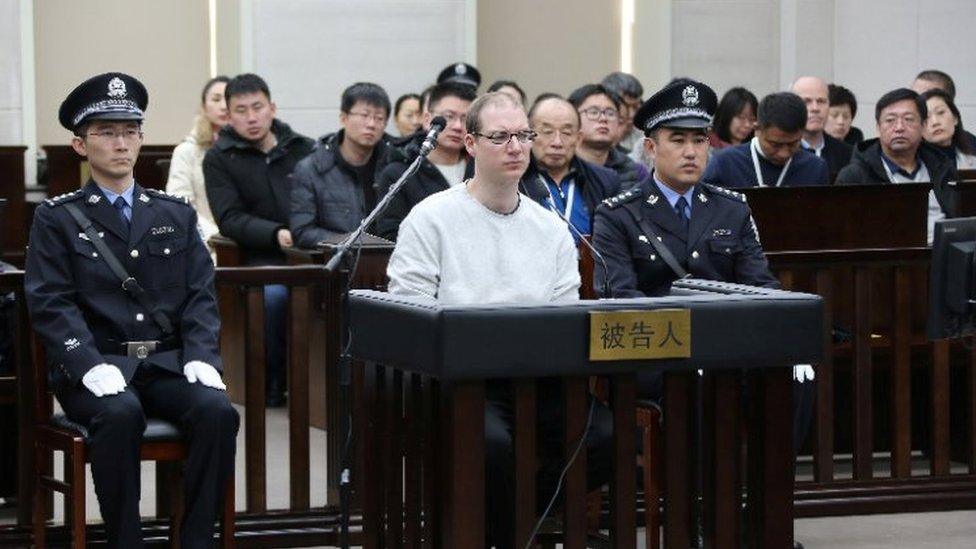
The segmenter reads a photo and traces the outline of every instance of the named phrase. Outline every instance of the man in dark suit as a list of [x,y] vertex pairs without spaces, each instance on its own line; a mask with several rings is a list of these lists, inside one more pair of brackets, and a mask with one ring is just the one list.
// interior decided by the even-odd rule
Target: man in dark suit
[[793,84],[792,91],[804,101],[807,109],[807,119],[801,144],[803,148],[826,161],[829,171],[829,180],[832,185],[840,170],[850,163],[852,152],[851,146],[827,134],[824,129],[828,116],[830,106],[829,101],[829,89],[827,83],[818,77],[810,76],[804,76],[797,79]]
[[[236,435],[240,418],[225,394],[218,345],[219,322],[214,289],[214,266],[198,230],[196,213],[185,200],[138,186],[132,173],[143,139],[141,124],[148,93],[139,81],[122,73],[106,73],[82,83],[61,103],[59,122],[75,134],[71,146],[91,164],[91,179],[82,189],[48,200],[37,208],[31,230],[25,277],[26,299],[34,329],[44,344],[55,394],[69,419],[87,431],[86,442],[95,488],[111,547],[142,547],[140,520],[140,444],[148,416],[168,420],[180,428],[188,445],[184,479],[186,514],[180,534],[182,548],[210,547],[224,486],[234,467]],[[119,262],[125,274],[110,265],[111,255]],[[145,298],[140,298],[136,287],[144,288]],[[93,229],[83,230],[89,219]],[[98,244],[104,242],[111,254]]]

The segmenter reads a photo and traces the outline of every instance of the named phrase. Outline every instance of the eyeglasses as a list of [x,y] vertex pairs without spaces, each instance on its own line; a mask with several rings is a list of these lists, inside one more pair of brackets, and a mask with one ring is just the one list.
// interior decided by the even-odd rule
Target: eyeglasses
[[584,115],[588,120],[597,121],[601,116],[605,117],[608,121],[613,121],[618,120],[619,114],[616,108],[611,108],[601,109],[597,107],[590,107],[590,108],[579,110],[578,112]]
[[443,116],[449,124],[459,120],[463,126],[466,122],[467,118],[466,114],[459,113],[452,111],[446,111],[438,113],[432,113],[432,117]]
[[388,118],[386,115],[372,114],[364,112],[349,112],[348,115],[358,117],[364,122],[371,120],[379,124],[385,124]]
[[483,137],[487,139],[492,143],[496,145],[505,145],[510,142],[514,136],[520,144],[528,144],[534,141],[538,134],[531,130],[523,130],[521,131],[512,133],[499,131],[488,134],[484,134],[476,132],[472,134],[478,137]]
[[128,129],[118,130],[108,129],[96,132],[88,132],[87,135],[91,137],[101,138],[109,141],[113,141],[120,137],[129,142],[138,140],[143,137],[143,133],[140,129],[129,128]]

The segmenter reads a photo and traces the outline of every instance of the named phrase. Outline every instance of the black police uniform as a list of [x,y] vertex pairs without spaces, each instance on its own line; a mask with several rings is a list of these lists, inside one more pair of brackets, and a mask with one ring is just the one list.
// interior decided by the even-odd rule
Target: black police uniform
[[[687,229],[652,177],[647,177],[636,187],[604,201],[596,211],[594,223],[594,244],[607,260],[609,283],[614,297],[658,296],[667,294],[677,275],[668,265],[651,243],[651,239],[659,238],[684,270],[696,278],[734,282],[756,286],[775,287],[779,284],[769,271],[749,208],[742,194],[705,184],[696,185],[693,192],[690,219]],[[597,265],[593,283],[599,292],[603,288],[603,265]]]
[[[603,202],[596,210],[594,218],[593,244],[604,256],[608,268],[597,262],[593,282],[597,292],[603,293],[604,276],[608,276],[612,297],[657,296],[667,294],[678,275],[651,242],[655,239],[666,248],[684,271],[696,278],[775,288],[780,284],[770,271],[760,243],[759,235],[744,195],[702,182],[694,185],[689,219],[686,226],[658,186],[653,173],[635,187]],[[713,91],[698,82],[683,81],[666,87],[646,101],[635,117],[635,124],[649,131],[658,127],[703,128],[708,126],[716,103]],[[794,442],[798,447],[805,436],[811,413],[812,383],[794,383]],[[662,377],[659,372],[639,375],[639,396],[659,400],[662,392]]]
[[[127,548],[142,546],[139,513],[140,481],[139,447],[148,416],[168,420],[181,429],[188,446],[184,477],[186,512],[181,532],[182,547],[211,547],[214,525],[227,479],[233,470],[239,417],[224,392],[186,380],[182,365],[196,359],[221,370],[218,344],[219,320],[215,297],[213,263],[197,228],[196,213],[185,199],[133,185],[131,220],[128,224],[92,180],[80,190],[45,201],[35,212],[26,260],[25,291],[33,327],[45,346],[53,390],[68,418],[84,429],[93,478],[110,546]],[[62,120],[73,127],[104,115],[105,101],[113,101],[111,120],[140,120],[145,104],[145,89],[134,103],[139,113],[122,111],[130,106],[120,104],[118,82],[137,96],[141,84],[126,75],[115,73],[93,78],[75,90],[62,107]],[[73,203],[92,223],[100,238],[147,293],[150,303],[175,326],[175,333],[168,338],[150,313],[123,291],[121,283],[67,209]],[[117,366],[128,384],[122,393],[97,397],[82,384],[82,377],[94,366],[105,363]],[[126,342],[158,341],[155,351],[128,357]],[[106,83],[112,78],[114,95],[105,96]],[[88,117],[75,118],[72,112],[90,110]]]

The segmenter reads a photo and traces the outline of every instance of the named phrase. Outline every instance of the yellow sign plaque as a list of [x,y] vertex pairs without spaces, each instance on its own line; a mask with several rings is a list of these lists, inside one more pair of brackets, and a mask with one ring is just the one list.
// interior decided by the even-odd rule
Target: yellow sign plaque
[[636,360],[674,358],[689,358],[691,354],[691,315],[689,309],[657,309],[657,310],[613,311],[590,311],[590,349],[589,360],[594,361]]

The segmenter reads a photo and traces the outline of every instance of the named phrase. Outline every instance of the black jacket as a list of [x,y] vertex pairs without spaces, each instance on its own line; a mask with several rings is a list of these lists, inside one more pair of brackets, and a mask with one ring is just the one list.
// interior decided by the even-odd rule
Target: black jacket
[[853,151],[851,146],[823,132],[824,147],[821,153],[821,158],[827,162],[829,173],[829,183],[833,184],[836,179],[839,172],[850,163]]
[[91,222],[97,232],[128,273],[138,281],[157,311],[167,317],[176,331],[172,347],[148,356],[144,361],[182,376],[183,364],[195,359],[222,370],[218,346],[219,320],[214,289],[214,266],[198,232],[196,211],[183,199],[134,185],[131,224],[127,229],[113,206],[94,182],[90,181],[81,189],[46,201],[35,210],[24,274],[26,300],[34,329],[44,344],[53,385],[77,384],[90,369],[100,363],[116,364],[127,381],[131,380],[141,359],[122,355],[120,341],[167,340],[149,312],[122,290],[119,280],[64,206],[74,204]]
[[277,145],[267,153],[262,152],[240,136],[229,126],[223,127],[217,140],[204,158],[203,168],[208,199],[221,234],[236,241],[240,246],[246,265],[283,264],[285,259],[277,240],[277,230],[289,227],[291,179],[295,165],[312,151],[314,141],[292,131],[287,124],[274,119],[272,129],[278,140]]
[[[881,156],[880,142],[875,138],[861,143],[854,151],[850,164],[839,172],[836,182],[837,185],[880,184],[890,184]],[[932,146],[922,141],[919,147],[918,154],[928,171],[938,201],[947,217],[957,216],[957,201],[945,183],[958,180],[955,162],[948,159]]]
[[310,248],[327,238],[355,230],[363,219],[375,206],[377,199],[375,195],[375,183],[378,177],[380,160],[386,155],[387,144],[382,140],[376,144],[372,154],[373,172],[369,182],[369,194],[359,182],[353,168],[342,159],[339,150],[345,133],[341,131],[322,137],[313,152],[297,164],[294,171],[291,199],[290,226],[295,245],[304,248]]
[[[606,199],[614,196],[620,192],[621,188],[619,177],[614,170],[584,161],[575,156],[571,162],[571,170],[575,170],[578,176],[575,180],[578,187],[582,189],[582,196],[592,219],[598,205]],[[520,191],[542,205],[548,208],[549,195],[544,186],[544,178],[542,185],[528,180],[543,177],[533,156],[520,184]]]
[[[449,188],[449,184],[438,169],[429,160],[424,159],[415,175],[410,177],[390,203],[389,207],[377,220],[373,230],[376,235],[389,240],[396,240],[400,224],[414,206],[428,196]],[[376,184],[376,195],[380,200],[405,171],[417,156],[425,135],[419,132],[401,148],[392,150],[388,156],[391,162],[381,171]],[[463,178],[467,179],[473,176],[474,162],[468,158]]]
[[619,147],[615,147],[610,150],[608,158],[604,166],[617,172],[619,179],[619,185],[621,190],[625,190],[635,186],[649,174],[649,170],[644,166],[634,161],[624,152]]

